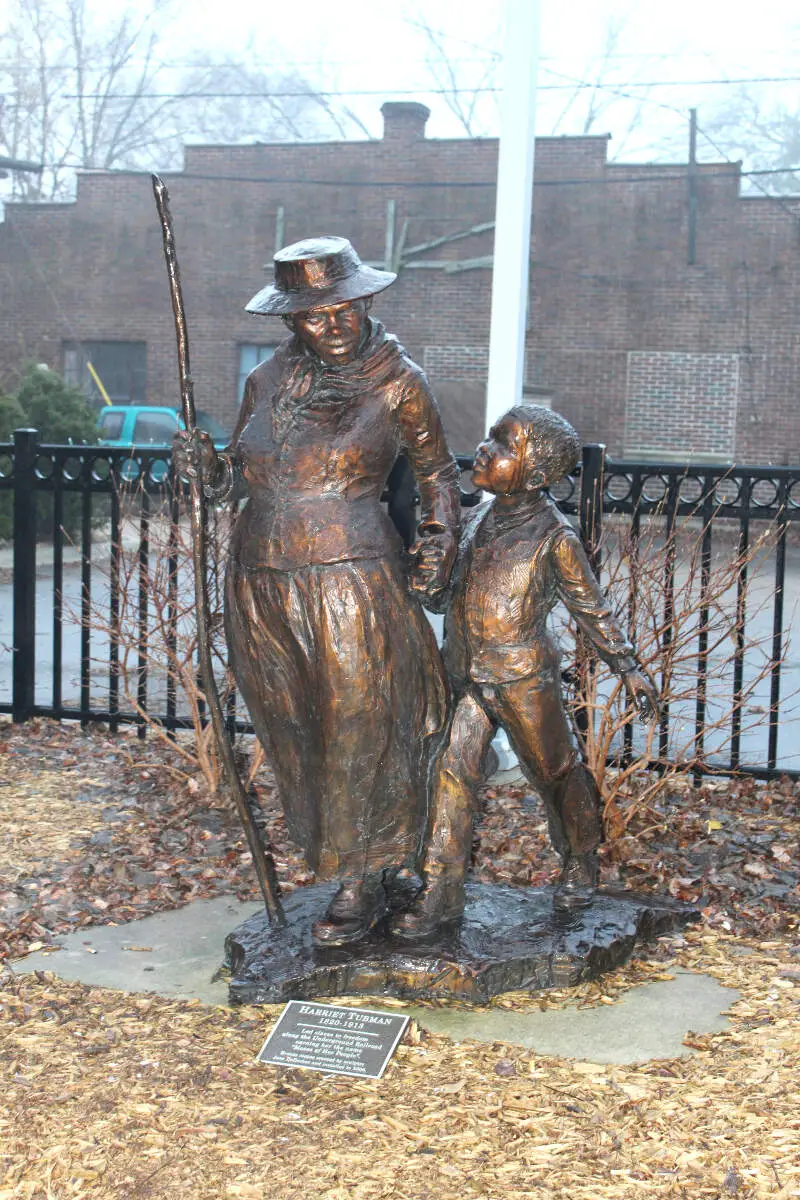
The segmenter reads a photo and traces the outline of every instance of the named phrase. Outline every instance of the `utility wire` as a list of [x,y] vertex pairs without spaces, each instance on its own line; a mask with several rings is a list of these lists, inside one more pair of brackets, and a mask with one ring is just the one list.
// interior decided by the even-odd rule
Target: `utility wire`
[[[496,94],[503,90],[498,86],[438,87],[406,89],[310,89],[255,91],[197,91],[116,93],[109,97],[107,93],[92,92],[64,93],[62,98],[71,100],[192,99],[268,98],[273,99],[327,97],[414,96],[468,94]],[[751,84],[800,82],[800,76],[766,76],[760,77],[672,80],[635,81],[606,84],[581,80],[564,83],[539,85],[539,90],[556,91],[595,90],[614,91],[618,88],[632,89],[666,87],[726,86]],[[619,95],[625,96],[626,92],[618,91]],[[551,74],[561,75],[560,71]]]
[[[616,288],[634,285],[651,286],[652,279],[635,279],[628,276],[566,268],[561,264],[555,264],[531,258],[531,268],[561,278],[571,278],[587,280],[602,287]],[[77,346],[88,361],[90,356],[87,348],[75,331],[65,310],[53,288],[42,265],[33,248],[16,223],[11,222],[11,233],[17,238],[50,297],[72,343]],[[240,180],[235,177],[196,174],[191,178],[214,179],[232,179],[236,181],[267,182],[266,180]],[[566,180],[562,181],[546,181],[546,185],[562,183],[596,183],[598,180]],[[658,178],[679,180],[685,183],[685,175],[665,175]],[[713,268],[707,268],[707,274],[713,278],[717,277]],[[121,174],[139,174],[136,172],[115,172]],[[142,172],[150,180],[150,172]],[[457,183],[443,186],[464,186]],[[749,174],[762,174],[767,172],[753,172]],[[341,181],[336,181],[336,186],[341,186]],[[773,195],[767,194],[769,199],[774,199]]]
[[[276,176],[258,176],[224,173],[177,170],[165,173],[177,182],[184,180],[196,180],[295,186],[350,187],[354,188],[433,189],[438,190],[496,188],[496,180],[450,181],[435,181],[307,178]],[[573,186],[598,187],[616,184],[636,184],[658,182],[686,182],[687,164],[677,164],[668,171],[656,171],[643,174],[616,175],[617,171],[636,169],[629,164],[606,163],[604,168],[616,174],[574,178],[534,179],[534,187],[569,187]],[[751,178],[800,172],[800,166],[741,171],[737,163],[727,158],[722,150],[715,147],[722,156],[723,165],[731,167],[730,171],[720,170],[717,163],[698,163],[700,174],[713,174],[713,178]],[[150,178],[150,172],[145,170],[118,168],[82,168],[73,168],[85,175],[118,175]],[[252,149],[251,143],[224,149]],[[272,143],[268,146],[292,146],[298,143]],[[773,194],[765,191],[766,197],[775,198]],[[648,171],[647,165],[643,164],[641,170]]]
[[[296,68],[320,67],[322,60],[270,59],[234,59],[214,61],[192,60],[174,60],[154,62],[144,57],[132,56],[128,61],[134,70],[137,63],[148,65],[155,71],[168,70],[200,71],[207,70],[268,69],[289,73]],[[488,58],[493,58],[499,63],[503,56],[497,51],[484,49],[483,55],[446,57],[403,57],[404,64],[431,66],[476,63],[485,64]],[[708,56],[703,52],[686,53],[678,51],[659,53],[614,53],[597,55],[593,61],[598,64],[614,60],[641,61],[652,59],[663,61],[670,59],[704,59]],[[324,67],[333,68],[356,65],[363,68],[363,59],[325,59]],[[36,71],[55,74],[68,72],[71,68],[59,63],[37,64]],[[542,55],[539,60],[540,64],[571,61],[568,55]],[[0,70],[12,70],[22,65],[19,59],[0,59]],[[555,73],[550,68],[541,67],[551,73]],[[775,55],[783,52],[771,51]]]
[[[145,63],[159,70],[215,70],[251,68],[269,68],[288,72],[299,67],[321,67],[320,57],[313,60],[281,59],[262,59],[244,60],[234,59],[214,61],[196,60],[174,60],[154,62],[142,56],[131,56],[128,62],[132,64]],[[487,49],[482,55],[443,57],[403,57],[404,64],[427,65],[438,65],[472,63],[486,64],[487,57],[499,60],[503,57],[498,51]],[[679,51],[662,53],[612,53],[595,56],[602,61],[655,59],[659,61],[676,58],[684,61],[688,58],[707,58],[704,52],[683,53]],[[363,58],[324,60],[325,68],[333,68],[356,65],[363,68],[364,62]],[[539,63],[572,61],[568,55],[541,55]],[[50,73],[61,72],[70,69],[61,64],[44,64],[36,69]],[[20,66],[20,59],[0,59],[0,69],[12,69]]]
[[[760,77],[727,77],[692,79],[649,80],[624,82],[620,81],[618,86],[629,88],[639,88],[693,86],[721,86],[763,83],[798,82],[800,77],[794,76],[762,76]],[[572,86],[603,89],[606,85],[600,82],[589,82],[575,80]],[[543,87],[549,90],[566,90],[570,84],[552,85],[544,84]],[[570,77],[556,71],[548,70],[549,73],[569,80]]]
[[[605,287],[627,287],[632,285],[651,286],[653,281],[649,278],[635,278],[624,275],[567,268],[560,264],[551,263],[531,257],[531,268],[563,278],[571,278],[587,280]],[[18,239],[53,303],[72,341],[81,351],[87,360],[90,356],[87,348],[77,335],[64,308],[60,302],[49,281],[44,269],[33,248],[19,229],[13,228],[13,233]],[[720,277],[710,266],[705,272],[712,278]]]

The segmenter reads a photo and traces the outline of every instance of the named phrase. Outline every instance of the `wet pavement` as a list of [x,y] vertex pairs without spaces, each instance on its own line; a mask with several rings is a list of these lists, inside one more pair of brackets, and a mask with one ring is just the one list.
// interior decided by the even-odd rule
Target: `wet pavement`
[[[682,1043],[689,1030],[697,1034],[725,1031],[729,1024],[723,1012],[740,997],[737,991],[723,987],[710,976],[681,971],[671,980],[645,984],[627,991],[615,1005],[526,1012],[501,1009],[477,1010],[451,1001],[434,1008],[392,1006],[391,1013],[406,1012],[424,1027],[456,1040],[501,1041],[531,1048],[540,1054],[557,1055],[599,1063],[632,1063],[685,1056],[695,1052]],[[38,952],[10,963],[13,972],[51,971],[60,978],[126,991],[149,993],[219,1005],[227,1004],[228,982],[217,975],[222,962],[224,937],[241,922],[261,911],[261,907],[221,897],[194,902],[184,907],[124,925],[92,927],[60,938],[61,949],[54,953]]]

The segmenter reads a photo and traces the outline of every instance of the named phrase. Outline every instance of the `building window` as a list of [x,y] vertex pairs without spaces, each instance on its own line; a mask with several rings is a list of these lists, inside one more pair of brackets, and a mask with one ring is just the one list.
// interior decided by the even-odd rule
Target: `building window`
[[243,398],[245,382],[248,375],[258,364],[272,357],[277,347],[273,344],[260,345],[252,344],[240,344],[239,349],[237,400],[240,405]]
[[89,402],[99,407],[104,403],[103,394],[94,377],[98,377],[110,401],[116,404],[146,404],[146,342],[121,342],[99,341],[95,342],[64,343],[64,374],[66,382],[83,392]]

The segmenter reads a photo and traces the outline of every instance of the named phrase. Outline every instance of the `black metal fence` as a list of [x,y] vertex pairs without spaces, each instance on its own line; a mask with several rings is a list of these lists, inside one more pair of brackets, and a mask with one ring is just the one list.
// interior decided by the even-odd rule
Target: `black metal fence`
[[[172,489],[170,457],[167,450],[39,445],[35,431],[19,430],[12,444],[0,445],[0,504],[13,505],[13,546],[11,623],[6,613],[4,665],[0,673],[0,710],[21,722],[35,715],[107,724],[114,730],[123,722],[137,722],[143,735],[148,718],[172,731],[192,724],[179,705],[174,676],[167,674],[154,694],[149,651],[152,602],[147,585],[152,563],[151,533],[155,519],[166,531],[166,636],[175,638],[183,581],[180,576],[178,535],[183,507],[180,492]],[[800,519],[800,468],[694,465],[606,460],[603,446],[587,445],[579,471],[553,490],[562,510],[575,517],[595,567],[600,569],[604,524],[637,542],[647,522],[659,521],[664,545],[663,638],[668,642],[679,554],[674,536],[680,521],[697,522],[700,551],[696,694],[693,703],[695,757],[702,769],[707,708],[708,614],[702,590],[709,587],[714,539],[725,537],[739,557],[745,556],[755,530],[768,525],[773,531],[774,560],[771,564],[768,693],[763,705],[764,749],[744,753],[743,716],[749,637],[747,604],[749,564],[737,573],[730,696],[730,728],[724,755],[709,755],[708,770],[740,770],[763,777],[784,773],[800,777],[800,760],[783,753],[779,735],[791,708],[781,691],[792,662],[787,663],[785,639],[788,534],[791,523]],[[402,463],[393,472],[386,498],[390,513],[408,544],[415,526],[413,478]],[[123,607],[134,614],[136,704],[122,703],[120,659]],[[108,553],[98,595],[95,529],[101,522]],[[660,723],[659,758],[668,757],[671,714],[666,705]],[[105,611],[101,661],[92,639],[98,605]],[[121,573],[123,523],[133,558],[135,568]],[[631,755],[634,735],[627,726],[621,753]],[[230,727],[249,729],[229,708]],[[472,459],[461,455],[458,465],[467,472]],[[475,504],[477,496],[464,492],[463,504]],[[784,691],[800,690],[800,678]],[[72,607],[64,598],[71,587]]]

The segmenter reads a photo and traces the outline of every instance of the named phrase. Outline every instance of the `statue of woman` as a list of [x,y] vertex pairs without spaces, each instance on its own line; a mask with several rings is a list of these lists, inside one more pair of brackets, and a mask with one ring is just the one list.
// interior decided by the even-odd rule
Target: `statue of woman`
[[[393,283],[395,274],[365,266],[345,238],[323,237],[301,241],[275,254],[274,284],[263,288],[246,307],[251,313],[281,315],[292,334],[247,379],[241,411],[229,448],[219,455],[204,434],[179,438],[185,471],[198,470],[208,494],[218,500],[246,497],[229,548],[225,612],[226,635],[235,678],[272,768],[289,828],[318,879],[337,879],[340,885],[325,915],[311,929],[316,945],[335,946],[361,938],[386,915],[392,882],[399,873],[415,869],[426,822],[426,792],[429,761],[445,723],[447,686],[436,642],[415,593],[434,595],[445,586],[455,557],[459,513],[458,468],[447,446],[437,406],[423,373],[369,313],[371,297]],[[408,455],[422,501],[418,537],[405,564],[401,540],[379,501],[389,474],[400,453]]]

